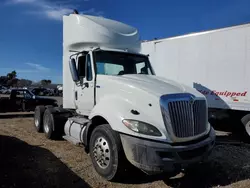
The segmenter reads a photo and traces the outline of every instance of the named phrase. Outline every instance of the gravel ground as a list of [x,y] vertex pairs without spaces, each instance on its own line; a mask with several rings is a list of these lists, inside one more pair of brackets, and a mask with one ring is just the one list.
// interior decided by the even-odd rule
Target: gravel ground
[[137,171],[131,172],[128,177],[124,177],[123,183],[111,183],[104,180],[96,174],[92,166],[89,156],[84,152],[82,148],[73,145],[63,140],[57,141],[46,140],[44,135],[36,132],[33,126],[33,121],[32,117],[20,118],[21,117],[4,119],[0,117],[0,183],[1,187],[23,187],[27,188],[32,187],[56,187],[60,188],[67,187],[75,188],[82,187],[119,187],[123,188],[128,187],[134,188],[147,187],[155,188],[162,187],[198,188],[217,187],[250,188],[250,145],[242,143],[238,145],[226,144],[220,144],[215,147],[211,157],[211,162],[195,166],[184,174],[180,174],[176,177],[170,178],[166,176],[147,176]]

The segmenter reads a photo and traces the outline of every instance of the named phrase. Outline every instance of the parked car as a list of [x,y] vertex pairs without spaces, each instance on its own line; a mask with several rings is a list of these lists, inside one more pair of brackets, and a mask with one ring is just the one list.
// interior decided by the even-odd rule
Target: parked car
[[45,96],[49,94],[49,91],[45,88],[34,88],[33,90],[32,88],[32,93],[33,93],[38,96]]
[[1,89],[0,92],[2,94],[10,94],[11,90],[9,89]]
[[6,87],[2,86],[0,86],[0,94],[2,94],[6,93],[8,89]]
[[51,105],[55,107],[58,106],[57,101],[57,100],[49,98],[38,96],[35,95],[30,91],[26,89],[12,89],[9,97],[4,97],[0,98],[0,112],[6,112],[25,111],[34,111],[37,105]]

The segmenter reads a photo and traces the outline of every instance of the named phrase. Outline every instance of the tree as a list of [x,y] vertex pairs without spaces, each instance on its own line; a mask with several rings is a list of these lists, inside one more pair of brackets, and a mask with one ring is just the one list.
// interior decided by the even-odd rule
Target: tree
[[18,87],[27,87],[31,86],[32,82],[31,80],[24,79],[20,79],[17,84]]
[[7,76],[9,80],[13,79],[17,77],[17,74],[15,70],[7,74]]
[[2,85],[6,86],[7,85],[8,77],[6,76],[0,76],[0,85]]
[[0,76],[0,84],[6,86],[10,86],[8,87],[12,86],[16,86],[18,81],[17,76],[17,74],[15,70],[9,73],[5,76]]
[[10,86],[14,87],[18,86],[19,87],[26,87],[24,86],[28,87],[31,86],[32,82],[31,80],[25,79],[20,79],[20,81],[17,77],[17,73],[15,70],[13,71],[9,73],[8,72],[6,76],[0,76],[0,85],[5,85],[3,86],[12,87]]
[[16,87],[19,80],[16,78],[12,78],[14,79],[9,79],[7,82],[7,86],[9,87],[13,86],[11,87]]
[[41,81],[41,85],[44,86],[48,85],[52,83],[52,82],[53,81],[44,79],[42,80]]

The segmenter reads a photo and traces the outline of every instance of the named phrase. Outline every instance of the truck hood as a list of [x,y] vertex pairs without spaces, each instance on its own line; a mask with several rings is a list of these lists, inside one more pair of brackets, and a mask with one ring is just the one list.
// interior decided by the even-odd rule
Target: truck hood
[[[101,75],[97,75],[97,84],[96,101],[97,103],[96,108],[93,113],[93,118],[96,114],[102,116],[108,119],[108,122],[112,122],[116,125],[115,130],[129,134],[137,134],[128,130],[123,124],[119,125],[121,119],[132,119],[148,123],[156,127],[165,135],[161,138],[153,138],[157,140],[162,140],[161,139],[170,141],[169,135],[166,128],[162,115],[162,110],[160,102],[160,98],[162,95],[175,94],[188,93],[194,95],[195,97],[205,99],[205,97],[195,89],[176,82],[152,75],[132,74],[130,75],[113,76]],[[136,115],[131,112],[131,110],[135,110],[140,113]],[[140,137],[151,138],[150,136],[142,135],[141,133]]]
[[150,93],[159,97],[162,95],[166,94],[185,93],[190,93],[196,96],[197,97],[204,97],[201,93],[196,90],[192,88],[168,79],[160,77],[153,75],[133,74],[129,75],[127,75],[112,77],[109,78],[113,80],[113,81],[120,82],[120,84],[124,84],[130,87],[131,88],[137,88],[145,91],[146,92]]

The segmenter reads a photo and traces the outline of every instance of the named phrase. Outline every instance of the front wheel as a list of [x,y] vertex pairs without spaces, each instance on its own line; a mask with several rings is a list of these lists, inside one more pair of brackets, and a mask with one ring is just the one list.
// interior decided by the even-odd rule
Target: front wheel
[[120,139],[118,133],[114,132],[108,124],[103,124],[105,125],[101,125],[94,129],[90,139],[90,154],[93,165],[98,174],[110,181],[118,180],[122,175],[123,174],[125,169],[123,167],[125,162],[126,162]]

